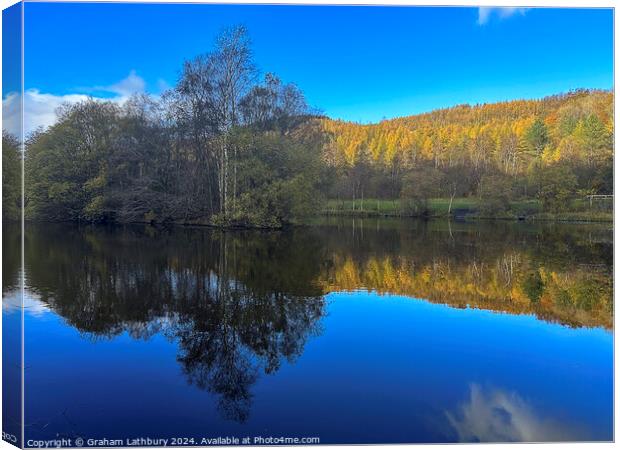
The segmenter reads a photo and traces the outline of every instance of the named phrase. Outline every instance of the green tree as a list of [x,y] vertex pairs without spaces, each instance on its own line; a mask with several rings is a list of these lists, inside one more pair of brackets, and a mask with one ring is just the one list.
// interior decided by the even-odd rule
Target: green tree
[[549,136],[547,128],[544,122],[538,117],[527,130],[525,136],[527,142],[532,152],[536,155],[541,155],[543,150],[549,141]]
[[512,179],[504,174],[494,174],[484,175],[481,179],[479,185],[478,192],[480,200],[479,204],[480,212],[483,216],[493,216],[500,215],[508,210],[510,206],[510,201],[513,195],[512,186]]
[[21,197],[22,187],[21,183],[22,171],[22,164],[19,140],[7,132],[3,131],[2,136],[2,210],[3,220],[19,220],[21,216]]
[[443,178],[442,172],[432,167],[426,167],[428,168],[415,170],[411,171],[404,176],[401,192],[401,200],[406,210],[421,215],[427,215],[430,213],[429,204],[429,200],[440,195]]
[[238,160],[235,166],[238,174],[237,198],[231,205],[230,214],[226,217],[219,215],[215,217],[216,223],[225,223],[244,226],[277,227],[296,222],[318,212],[322,204],[326,180],[325,167],[321,161],[322,134],[308,123],[283,134],[271,132],[257,133],[249,129],[238,129],[231,138],[230,142],[237,150]]
[[540,169],[538,173],[540,186],[538,197],[542,202],[544,209],[556,212],[566,210],[569,205],[569,201],[574,197],[577,187],[577,179],[570,167],[560,164],[557,164]]
[[102,196],[105,179],[107,157],[114,148],[119,124],[118,119],[119,109],[111,102],[88,101],[65,107],[60,113],[57,123],[48,130],[34,136],[28,143],[26,155],[26,191],[28,215],[34,214],[39,218],[50,220],[102,220],[112,217]]
[[521,286],[524,292],[533,304],[537,304],[540,300],[544,291],[545,286],[539,271],[535,270],[529,273],[524,277],[522,281]]

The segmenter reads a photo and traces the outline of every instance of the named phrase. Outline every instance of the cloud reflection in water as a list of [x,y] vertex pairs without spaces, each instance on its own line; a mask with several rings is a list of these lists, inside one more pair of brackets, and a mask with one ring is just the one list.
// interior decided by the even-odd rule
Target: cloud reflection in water
[[459,406],[455,412],[446,411],[447,419],[457,433],[459,442],[522,442],[565,441],[577,440],[580,438],[574,428],[549,418],[540,416],[527,401],[514,392],[509,392],[499,389],[486,389],[475,383],[470,385],[469,399]]

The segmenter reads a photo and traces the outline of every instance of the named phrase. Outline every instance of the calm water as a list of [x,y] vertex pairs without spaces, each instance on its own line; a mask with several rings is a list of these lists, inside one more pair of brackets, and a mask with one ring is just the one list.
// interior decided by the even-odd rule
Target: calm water
[[[284,232],[222,231],[196,228],[158,229],[146,226],[114,227],[81,227],[65,225],[28,225],[25,239],[26,439],[51,439],[59,437],[110,439],[187,437],[196,439],[231,436],[318,437],[321,443],[590,440],[612,440],[613,377],[612,230],[610,225],[537,225],[498,223],[477,224],[360,219],[326,221]],[[13,304],[19,265],[17,230],[4,228],[4,323],[20,314]]]

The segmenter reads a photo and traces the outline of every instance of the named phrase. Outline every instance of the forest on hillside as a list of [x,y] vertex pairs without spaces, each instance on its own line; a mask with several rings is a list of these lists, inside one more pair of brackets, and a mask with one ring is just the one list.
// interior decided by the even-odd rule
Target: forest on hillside
[[512,200],[538,199],[547,211],[557,212],[567,208],[571,199],[594,194],[613,194],[613,92],[597,90],[579,90],[538,100],[520,100],[472,106],[461,105],[424,114],[384,121],[369,125],[323,119],[322,126],[331,136],[326,151],[327,161],[338,170],[337,181],[332,188],[331,197],[354,199],[375,198],[408,200],[410,208],[422,213],[428,209],[428,199],[439,197],[476,197],[487,214],[500,213],[508,208]]
[[[450,215],[454,198],[472,198],[486,217],[501,216],[517,201],[536,201],[544,211],[555,213],[572,208],[571,201],[591,194],[613,194],[613,91],[581,90],[537,100],[521,100],[473,106],[464,105],[367,125],[329,119],[310,108],[299,88],[269,73],[261,77],[253,60],[251,41],[243,26],[223,30],[211,51],[185,62],[175,86],[158,97],[139,94],[122,104],[94,99],[60,107],[56,124],[28,135],[25,145],[25,214],[27,219],[61,221],[114,222],[166,222],[274,228],[301,221],[326,210],[326,200],[348,200],[354,210],[363,210],[364,198],[397,200],[404,215],[430,216],[430,199],[446,198]],[[3,218],[18,219],[21,204],[19,140],[3,132]]]

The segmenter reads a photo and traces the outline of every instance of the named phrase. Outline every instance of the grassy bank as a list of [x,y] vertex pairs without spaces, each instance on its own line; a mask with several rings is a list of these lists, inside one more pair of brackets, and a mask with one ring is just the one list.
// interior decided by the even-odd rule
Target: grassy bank
[[[544,210],[540,201],[536,200],[528,200],[511,202],[508,210],[494,215],[480,213],[480,204],[478,198],[455,198],[452,202],[451,210],[449,214],[450,198],[437,198],[429,200],[427,217],[440,217],[457,216],[472,219],[539,220],[564,221],[613,222],[613,210],[596,207],[590,208],[588,203],[580,199],[571,200],[566,211],[560,212],[548,212]],[[420,215],[408,208],[399,200],[367,199],[354,201],[332,199],[327,202],[326,208],[322,211],[326,215],[357,216],[416,217]]]

